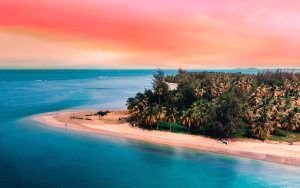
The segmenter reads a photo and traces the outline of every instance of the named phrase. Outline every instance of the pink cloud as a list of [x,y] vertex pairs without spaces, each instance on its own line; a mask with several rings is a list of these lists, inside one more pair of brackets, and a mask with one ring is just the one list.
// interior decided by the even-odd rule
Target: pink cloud
[[167,0],[163,1],[155,0],[133,0],[129,1],[115,0],[76,0],[72,1],[64,0],[41,1],[37,0],[1,0],[0,5],[0,27],[7,29],[24,30],[35,30],[51,32],[65,37],[78,38],[98,44],[99,49],[110,47],[116,51],[135,54],[134,60],[144,62],[144,58],[150,58],[154,61],[170,62],[170,65],[177,64],[184,66],[192,65],[201,67],[213,64],[219,66],[225,62],[225,66],[277,66],[282,65],[299,67],[298,61],[300,54],[297,50],[300,46],[300,24],[300,2],[295,0],[267,0],[263,1],[255,0],[248,1],[234,0]]

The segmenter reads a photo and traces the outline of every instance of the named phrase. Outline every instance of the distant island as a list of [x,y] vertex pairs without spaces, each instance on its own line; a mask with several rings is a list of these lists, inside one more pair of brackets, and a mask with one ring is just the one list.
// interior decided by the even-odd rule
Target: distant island
[[299,125],[300,121],[300,74],[292,71],[277,70],[273,71],[264,71],[254,74],[211,72],[190,72],[180,69],[176,75],[165,75],[163,70],[157,70],[153,76],[153,84],[151,89],[147,89],[142,93],[138,93],[133,97],[128,98],[127,105],[128,110],[74,110],[48,113],[34,116],[33,119],[44,125],[62,129],[123,138],[145,142],[192,149],[237,156],[300,166],[300,130]]

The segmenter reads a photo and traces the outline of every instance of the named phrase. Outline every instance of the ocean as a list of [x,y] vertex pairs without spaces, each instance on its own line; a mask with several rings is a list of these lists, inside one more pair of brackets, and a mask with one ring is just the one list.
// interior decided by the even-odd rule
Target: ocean
[[[112,137],[77,133],[66,130],[59,130],[41,125],[32,121],[29,116],[53,111],[73,109],[126,109],[126,99],[147,88],[151,88],[152,75],[154,70],[0,70],[0,187],[26,187],[30,188],[39,187],[136,187],[140,188],[147,187],[170,187],[174,188],[193,187],[251,188],[256,187],[300,187],[300,168],[291,166],[236,157],[227,156],[172,147],[168,147]],[[255,73],[256,70],[218,70],[221,71]],[[176,70],[165,70],[166,74],[176,74]]]

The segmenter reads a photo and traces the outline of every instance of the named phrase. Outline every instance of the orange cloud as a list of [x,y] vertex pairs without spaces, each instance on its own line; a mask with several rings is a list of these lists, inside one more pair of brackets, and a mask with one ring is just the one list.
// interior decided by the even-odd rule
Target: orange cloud
[[[1,0],[0,5],[0,36],[2,40],[0,44],[0,65],[5,66],[13,65],[17,66],[22,59],[24,66],[35,66],[35,63],[27,63],[28,60],[62,62],[67,66],[86,67],[106,67],[105,62],[114,67],[157,67],[176,68],[181,67],[204,68],[245,67],[300,67],[300,53],[296,50],[300,48],[300,37],[298,33],[300,25],[295,23],[300,20],[300,2],[295,0],[279,1],[266,1],[262,2],[257,0],[246,1],[232,0],[217,1],[193,0],[188,1],[180,0],[167,0],[163,1],[153,0],[134,0],[125,2],[121,0],[54,0],[50,1],[28,0]],[[45,63],[44,67],[53,66],[53,63]]]

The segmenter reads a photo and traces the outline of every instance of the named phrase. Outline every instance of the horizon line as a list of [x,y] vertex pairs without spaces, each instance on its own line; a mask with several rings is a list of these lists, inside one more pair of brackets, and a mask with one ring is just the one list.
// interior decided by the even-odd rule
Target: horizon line
[[244,68],[233,67],[225,68],[158,68],[147,68],[149,67],[141,68],[106,68],[96,67],[98,68],[90,67],[71,67],[69,68],[53,67],[9,67],[0,67],[0,70],[155,70],[159,69],[164,70],[177,70],[181,69],[186,70],[252,70],[250,69],[258,70],[300,70],[300,67],[293,68],[289,67],[274,67],[262,68],[264,67],[258,68],[254,67]]

